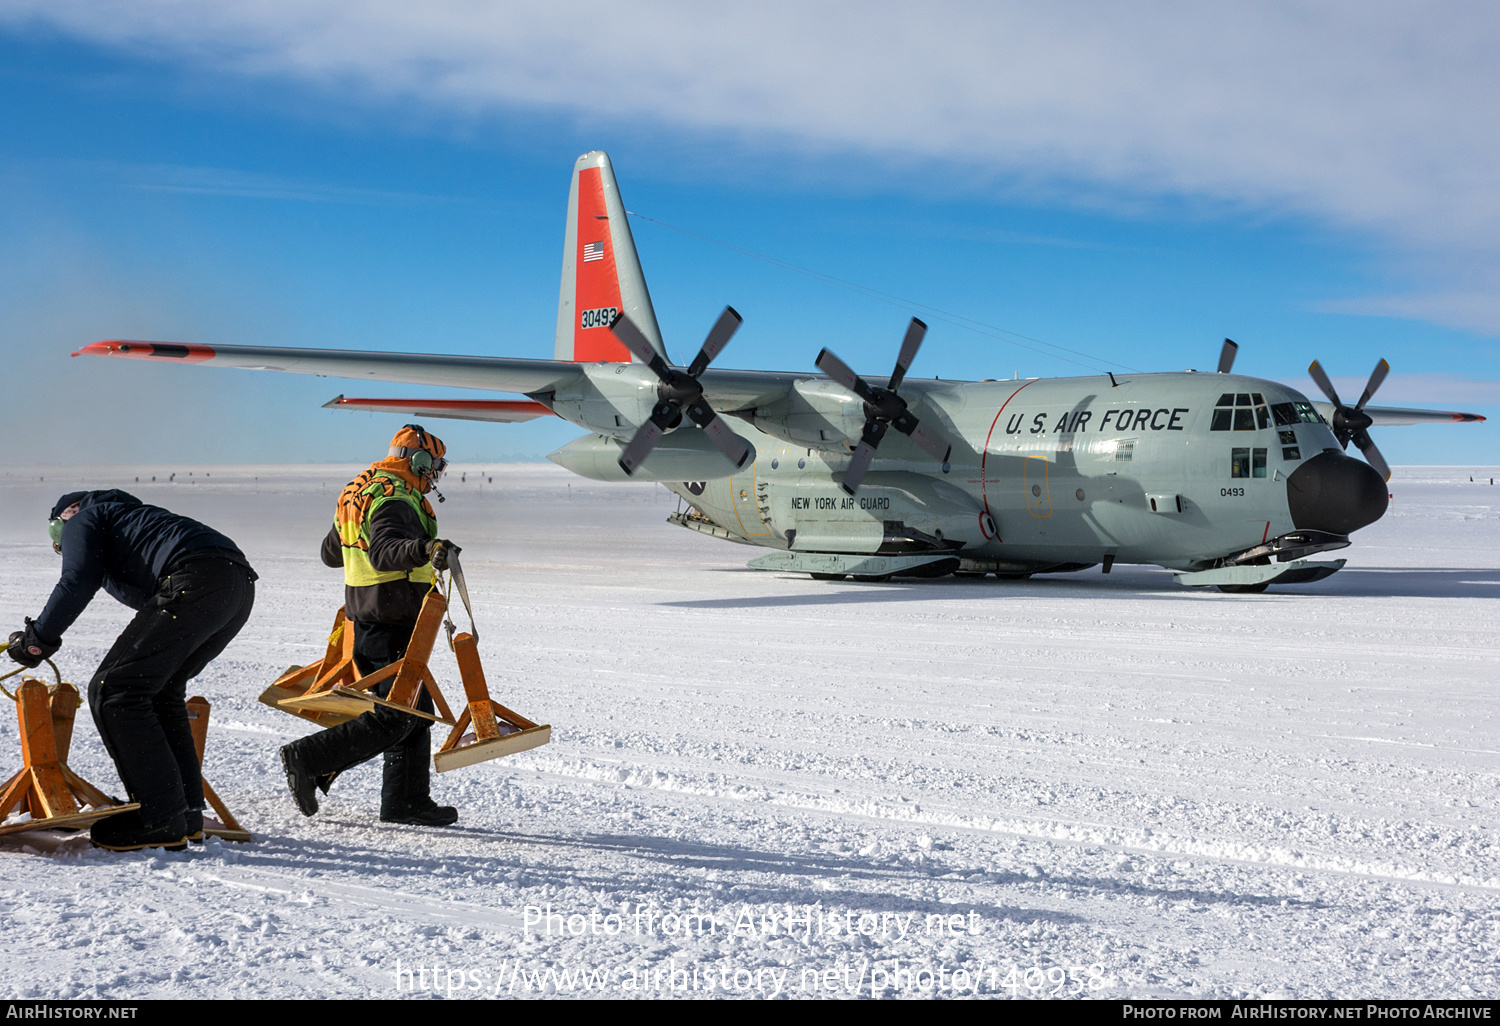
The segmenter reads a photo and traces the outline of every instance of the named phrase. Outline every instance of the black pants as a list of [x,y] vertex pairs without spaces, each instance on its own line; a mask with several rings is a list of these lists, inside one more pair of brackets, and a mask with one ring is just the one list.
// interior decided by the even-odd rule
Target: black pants
[[178,562],[162,577],[153,603],[138,613],[116,641],[91,680],[88,691],[90,711],[105,746],[131,799],[141,803],[141,817],[147,826],[157,826],[190,809],[204,807],[200,770],[185,707],[187,681],[198,675],[227,646],[245,624],[253,607],[255,574],[250,568],[223,558],[209,557]]
[[[383,753],[382,814],[398,814],[412,808],[421,808],[430,801],[430,720],[379,705],[357,718],[294,742],[297,753],[313,776],[335,775]],[[377,624],[354,621],[354,662],[362,675],[367,675],[403,657],[415,624]],[[395,681],[394,675],[371,690],[380,697],[386,698]],[[419,694],[418,708],[430,713],[434,708],[430,697],[424,689]]]

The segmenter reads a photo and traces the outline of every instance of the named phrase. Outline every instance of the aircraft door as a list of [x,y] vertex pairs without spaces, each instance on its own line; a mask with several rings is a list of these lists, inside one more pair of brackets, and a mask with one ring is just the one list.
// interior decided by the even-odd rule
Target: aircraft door
[[748,538],[767,537],[771,536],[769,503],[766,482],[757,480],[754,460],[744,472],[731,478],[732,505],[741,533]]
[[1045,456],[1030,456],[1025,458],[1023,468],[1023,484],[1029,511],[1034,517],[1049,517],[1052,512],[1048,483],[1049,479],[1049,463]]

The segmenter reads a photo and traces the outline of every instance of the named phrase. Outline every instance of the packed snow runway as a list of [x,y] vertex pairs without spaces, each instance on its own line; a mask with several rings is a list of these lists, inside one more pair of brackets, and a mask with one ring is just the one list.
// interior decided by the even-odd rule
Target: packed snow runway
[[[339,489],[360,467],[12,468],[0,488],[0,624],[6,634],[39,611],[59,572],[44,526],[55,497],[78,487],[117,487],[220,528],[242,546],[261,575],[255,613],[242,635],[189,689],[214,703],[205,775],[257,840],[170,853],[114,854],[90,848],[85,836],[0,838],[8,997],[736,996],[1500,997],[1500,702],[1494,685],[1500,658],[1500,488],[1471,468],[1398,468],[1390,514],[1355,537],[1348,569],[1323,582],[1243,597],[1181,588],[1163,570],[1130,567],[1013,581],[829,583],[744,569],[754,552],[665,524],[678,500],[657,486],[592,484],[545,464],[451,470],[440,532],[461,545],[492,694],[554,732],[547,747],[434,777],[434,798],[461,808],[458,828],[423,829],[378,823],[379,760],[344,775],[311,820],[292,807],[275,750],[314,727],[255,700],[285,667],[319,659],[343,587],[316,555]],[[131,613],[101,593],[67,637],[57,663],[81,687]],[[108,792],[121,788],[87,716],[79,714],[72,767]],[[0,763],[20,763],[15,718],[0,708]],[[433,660],[451,700],[459,695],[451,654]]]

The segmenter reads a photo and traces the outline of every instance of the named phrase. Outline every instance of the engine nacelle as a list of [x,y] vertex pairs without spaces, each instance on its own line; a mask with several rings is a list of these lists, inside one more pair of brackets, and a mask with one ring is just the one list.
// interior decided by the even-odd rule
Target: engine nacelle
[[749,419],[760,430],[798,445],[823,450],[848,450],[850,441],[858,442],[865,420],[864,401],[836,382],[825,379],[798,380],[783,399],[752,411]]
[[710,481],[735,475],[737,469],[700,430],[690,424],[665,436],[631,475],[627,475],[618,463],[627,442],[607,435],[589,435],[578,438],[552,453],[547,458],[568,470],[588,479],[608,482],[641,481],[673,482]]
[[597,363],[583,366],[585,379],[576,385],[554,393],[551,402],[552,409],[561,417],[597,433],[628,439],[639,425],[647,421],[658,398],[658,377],[643,364]]

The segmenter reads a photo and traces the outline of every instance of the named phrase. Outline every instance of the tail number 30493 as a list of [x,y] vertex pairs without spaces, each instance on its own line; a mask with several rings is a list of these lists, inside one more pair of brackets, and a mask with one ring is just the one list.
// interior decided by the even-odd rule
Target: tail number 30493
[[586,329],[600,327],[608,327],[612,325],[619,313],[619,309],[615,307],[607,307],[605,308],[589,309],[581,311],[581,328]]

